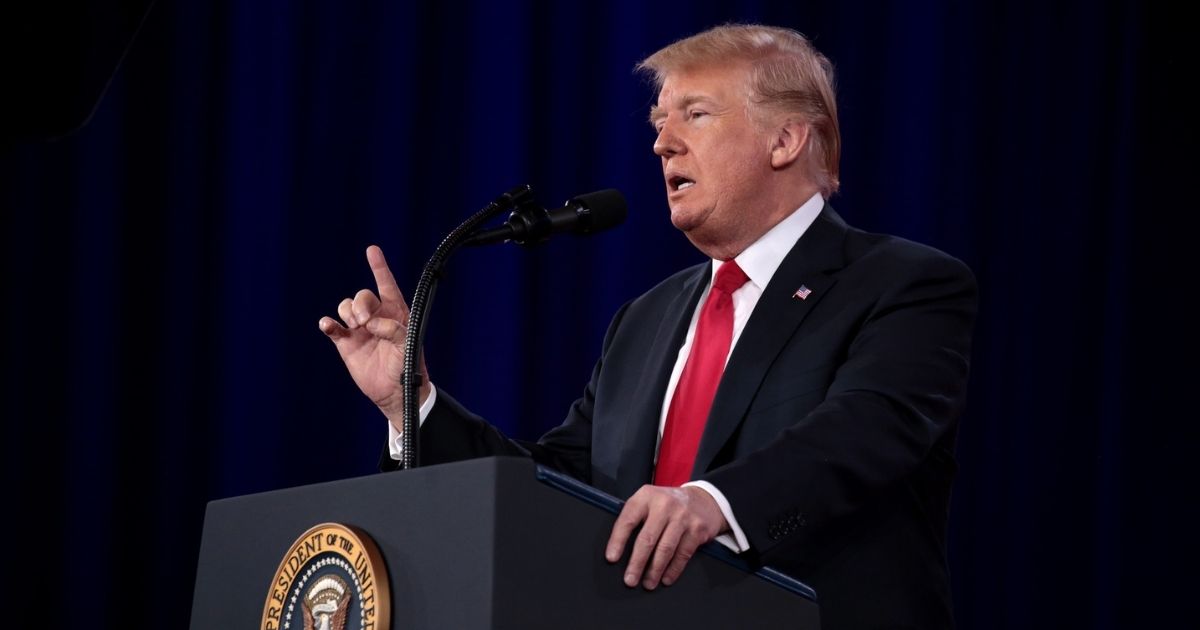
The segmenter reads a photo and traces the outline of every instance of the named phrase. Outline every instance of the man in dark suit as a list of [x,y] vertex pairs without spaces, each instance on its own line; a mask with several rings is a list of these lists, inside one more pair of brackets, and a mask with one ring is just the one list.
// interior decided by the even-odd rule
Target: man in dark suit
[[[605,555],[618,562],[632,539],[625,583],[650,589],[676,581],[698,546],[714,539],[758,562],[774,566],[811,584],[819,594],[824,628],[943,627],[953,626],[945,552],[945,531],[953,473],[956,421],[963,404],[976,299],[975,280],[963,264],[929,247],[848,227],[824,201],[836,191],[840,144],[829,62],[795,31],[759,26],[723,26],[674,43],[641,63],[660,87],[652,113],[673,222],[711,261],[674,275],[617,311],[590,382],[564,422],[534,443],[511,440],[425,381],[422,390],[421,452],[425,464],[493,454],[526,454],[629,501],[614,525]],[[403,409],[399,385],[407,307],[378,247],[367,250],[380,294],[365,289],[338,306],[341,323],[326,316],[319,326],[335,343],[355,382],[388,416],[393,455]]]

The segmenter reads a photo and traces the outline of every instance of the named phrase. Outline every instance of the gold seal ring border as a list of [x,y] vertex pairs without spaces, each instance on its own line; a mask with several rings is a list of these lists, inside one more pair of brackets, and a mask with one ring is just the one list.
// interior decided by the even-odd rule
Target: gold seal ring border
[[[382,555],[371,537],[362,529],[352,525],[334,522],[325,522],[311,527],[296,538],[282,558],[272,578],[264,604],[260,625],[261,629],[266,630],[268,621],[274,619],[269,613],[273,602],[277,601],[272,596],[279,579],[283,576],[287,561],[312,535],[325,530],[337,530],[353,542],[364,554],[375,584],[375,628],[390,628],[391,599],[390,584],[385,563]],[[348,559],[353,567],[353,559],[345,555],[337,546],[327,550]],[[361,600],[358,608],[363,609]],[[289,581],[289,592],[292,585]],[[282,627],[277,624],[275,628]]]

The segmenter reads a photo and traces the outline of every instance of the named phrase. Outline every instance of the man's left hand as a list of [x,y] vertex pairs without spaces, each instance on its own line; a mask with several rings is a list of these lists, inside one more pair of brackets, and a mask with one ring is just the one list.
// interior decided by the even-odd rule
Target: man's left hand
[[677,580],[699,546],[708,542],[729,529],[728,525],[718,505],[709,493],[698,487],[666,487],[645,485],[628,500],[614,524],[606,550],[606,559],[611,563],[617,562],[623,554],[626,544],[634,530],[641,524],[641,530],[634,541],[631,555],[624,577],[624,583],[631,588],[640,583],[648,590],[656,588],[659,583],[669,586]]

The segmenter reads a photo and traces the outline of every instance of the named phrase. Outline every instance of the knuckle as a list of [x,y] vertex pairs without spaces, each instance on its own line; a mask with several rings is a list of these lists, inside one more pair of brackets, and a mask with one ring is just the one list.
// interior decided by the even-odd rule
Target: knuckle
[[638,519],[633,512],[628,507],[619,514],[614,524],[614,529],[619,529],[628,532],[635,526],[638,521]]

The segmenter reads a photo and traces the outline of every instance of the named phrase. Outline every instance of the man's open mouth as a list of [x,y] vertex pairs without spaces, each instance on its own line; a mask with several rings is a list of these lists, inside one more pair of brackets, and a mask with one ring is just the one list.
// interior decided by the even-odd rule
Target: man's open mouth
[[673,176],[669,181],[671,189],[675,191],[683,190],[694,185],[694,181],[682,176]]

